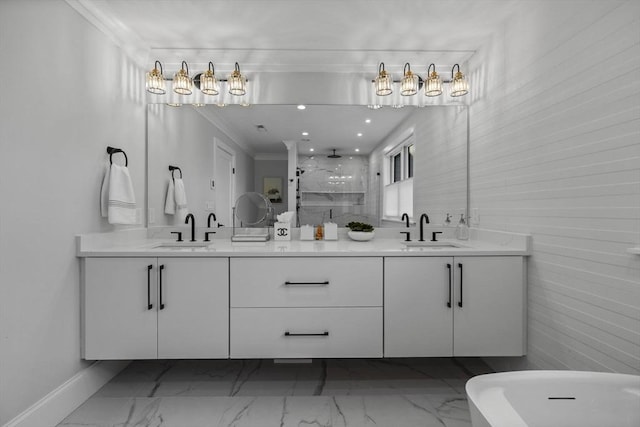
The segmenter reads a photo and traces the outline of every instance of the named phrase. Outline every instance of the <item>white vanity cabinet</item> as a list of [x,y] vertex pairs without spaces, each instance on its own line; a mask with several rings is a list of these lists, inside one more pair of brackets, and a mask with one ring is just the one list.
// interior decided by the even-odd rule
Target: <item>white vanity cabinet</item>
[[231,258],[230,263],[231,304],[230,323],[230,357],[235,358],[289,358],[382,357],[383,327],[383,265],[381,257],[285,257],[279,258],[259,257],[253,258]]
[[85,258],[83,265],[83,354],[85,359],[221,358],[228,358],[228,258]]
[[387,257],[384,261],[384,279],[385,357],[509,356],[520,356],[525,354],[524,300],[525,296],[524,259],[520,256],[478,256],[474,257]]

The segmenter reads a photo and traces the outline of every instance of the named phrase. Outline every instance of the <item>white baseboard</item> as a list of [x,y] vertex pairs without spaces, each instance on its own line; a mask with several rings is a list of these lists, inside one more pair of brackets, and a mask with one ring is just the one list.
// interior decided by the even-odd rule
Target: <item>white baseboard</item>
[[19,415],[7,423],[3,427],[36,427],[54,426],[58,424],[128,365],[131,361],[96,361],[87,368],[79,372]]

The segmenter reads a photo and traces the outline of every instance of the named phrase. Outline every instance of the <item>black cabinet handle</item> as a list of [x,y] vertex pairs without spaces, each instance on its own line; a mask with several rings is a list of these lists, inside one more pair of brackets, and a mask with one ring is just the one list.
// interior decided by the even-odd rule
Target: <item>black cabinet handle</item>
[[151,297],[150,293],[151,285],[151,271],[153,267],[153,265],[148,265],[147,270],[147,297],[148,306],[147,304],[147,309],[150,310],[153,308],[153,304],[151,302]]
[[165,308],[165,303],[164,305],[163,300],[162,287],[163,287],[162,280],[162,274],[165,267],[165,265],[160,265],[159,270],[159,309],[161,310]]
[[284,285],[287,286],[324,286],[329,285],[330,281],[314,282],[299,282],[285,281]]
[[284,336],[289,337],[295,337],[316,336],[325,336],[323,337],[329,336],[329,332],[325,331],[321,333],[292,333],[288,331],[284,331]]
[[459,262],[458,266],[460,270],[460,295],[458,305],[459,307],[463,307],[463,264]]
[[446,304],[448,308],[451,308],[452,304],[451,305],[452,295],[452,265],[448,263],[447,262],[448,276],[448,299],[447,304]]

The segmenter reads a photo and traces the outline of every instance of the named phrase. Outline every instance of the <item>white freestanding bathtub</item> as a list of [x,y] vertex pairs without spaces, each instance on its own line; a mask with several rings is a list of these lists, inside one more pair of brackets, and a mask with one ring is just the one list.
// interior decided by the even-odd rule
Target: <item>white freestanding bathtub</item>
[[473,427],[640,427],[640,376],[608,373],[572,371],[519,371],[480,375],[472,378],[465,384]]

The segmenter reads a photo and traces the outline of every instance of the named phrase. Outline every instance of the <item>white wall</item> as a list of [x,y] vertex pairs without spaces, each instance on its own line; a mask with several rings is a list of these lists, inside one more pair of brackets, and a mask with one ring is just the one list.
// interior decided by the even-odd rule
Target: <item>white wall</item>
[[[148,121],[149,161],[149,207],[154,209],[155,222],[151,226],[184,224],[184,218],[177,218],[173,215],[164,215],[164,208],[167,186],[171,176],[167,166],[174,165],[182,169],[189,211],[195,215],[197,226],[206,226],[206,218],[210,211],[206,210],[206,202],[215,202],[215,192],[210,187],[210,179],[214,177],[213,152],[213,142],[216,137],[235,151],[236,157],[236,197],[247,191],[253,191],[253,159],[232,140],[202,115],[193,107],[188,105],[177,108],[159,104],[149,105]],[[180,176],[180,172],[175,171],[176,176]]]
[[138,205],[143,207],[145,186],[145,150],[143,89],[137,86],[145,77],[106,37],[62,1],[33,1],[3,0],[0,4],[0,139],[0,278],[0,425],[3,425],[87,366],[80,358],[79,264],[75,256],[74,234],[114,229],[99,214],[99,194],[107,145],[123,148],[127,153]]
[[640,373],[640,256],[628,254],[626,249],[640,244],[640,2],[633,1],[598,1],[522,2],[518,10],[498,33],[471,61],[472,89],[475,99],[471,109],[471,138],[470,161],[471,208],[479,208],[480,227],[533,234],[533,255],[530,259],[528,275],[528,367],[555,368]]

